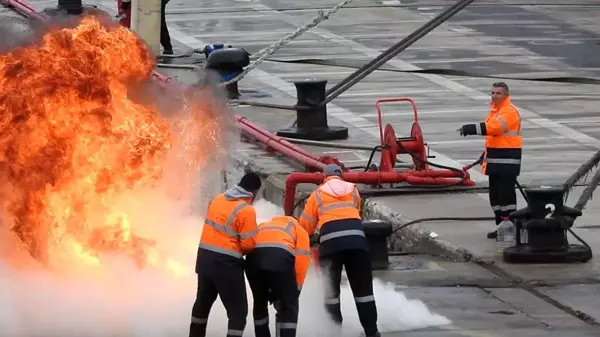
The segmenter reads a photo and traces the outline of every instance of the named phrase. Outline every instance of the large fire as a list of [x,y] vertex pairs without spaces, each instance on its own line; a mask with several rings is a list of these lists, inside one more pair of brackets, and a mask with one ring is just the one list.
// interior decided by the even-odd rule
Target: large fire
[[[127,254],[141,267],[152,263],[178,272],[177,262],[161,255],[155,244],[156,238],[147,238],[132,229],[131,218],[120,202],[128,196],[150,190],[162,190],[156,186],[164,185],[165,167],[178,168],[179,186],[186,187],[207,158],[214,158],[219,147],[221,133],[218,106],[196,91],[187,91],[179,97],[166,98],[180,103],[167,119],[159,114],[156,100],[132,98],[134,89],[148,84],[155,64],[146,46],[129,30],[117,25],[107,25],[99,16],[85,16],[74,26],[49,28],[38,43],[20,47],[0,56],[0,197],[3,203],[2,226],[9,227],[20,247],[49,268],[58,269],[73,264],[101,264],[103,253]],[[181,188],[175,197],[181,197]]]

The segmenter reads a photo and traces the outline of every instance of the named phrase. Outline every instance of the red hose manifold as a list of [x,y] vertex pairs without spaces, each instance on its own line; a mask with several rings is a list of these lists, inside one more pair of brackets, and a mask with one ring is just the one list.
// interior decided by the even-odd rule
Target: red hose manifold
[[[427,159],[427,154],[422,131],[419,124],[416,104],[411,98],[389,98],[387,99],[379,99],[376,103],[380,133],[381,150],[380,171],[386,172],[390,172],[394,170],[397,160],[397,155],[402,154],[410,154],[416,170],[428,170]],[[394,129],[389,123],[384,128],[382,124],[381,103],[401,102],[403,101],[409,102],[413,108],[414,120],[411,130],[410,137],[397,138]]]

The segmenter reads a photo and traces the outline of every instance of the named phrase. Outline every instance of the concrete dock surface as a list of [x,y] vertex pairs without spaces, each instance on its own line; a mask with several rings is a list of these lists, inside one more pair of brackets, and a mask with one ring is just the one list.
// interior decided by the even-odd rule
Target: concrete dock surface
[[[420,123],[435,163],[461,167],[476,160],[482,151],[483,139],[474,137],[461,138],[455,131],[460,125],[482,120],[487,113],[489,87],[499,79],[403,73],[397,70],[448,69],[505,77],[523,119],[524,137],[523,169],[518,181],[525,185],[559,185],[600,148],[600,91],[598,85],[517,80],[512,78],[573,77],[600,78],[600,4],[594,0],[561,1],[557,0],[499,1],[481,0],[473,4],[385,65],[397,71],[376,71],[328,105],[329,124],[349,127],[351,134],[346,144],[377,145],[379,141],[375,101],[385,97],[410,97],[418,104]],[[600,265],[597,258],[585,264],[553,265],[512,265],[503,263],[495,251],[495,242],[484,237],[494,226],[491,221],[452,222],[423,222],[400,232],[395,237],[395,249],[415,254],[404,256],[393,256],[390,270],[376,273],[378,277],[397,284],[407,297],[422,300],[433,311],[448,318],[453,323],[440,327],[398,332],[385,332],[383,336],[428,337],[498,337],[521,336],[525,337],[600,336]],[[338,0],[313,0],[302,2],[283,0],[172,0],[167,8],[167,21],[178,53],[213,43],[227,43],[253,53],[273,43],[314,17],[318,10],[332,8]],[[353,2],[273,55],[273,59],[290,60],[313,58],[350,60],[359,64],[365,63],[456,1],[403,0],[382,1],[366,0]],[[367,198],[365,212],[370,216],[393,220],[395,225],[426,217],[492,216],[486,193],[411,194]],[[243,99],[291,105],[295,103],[294,81],[306,79],[327,79],[330,87],[353,72],[351,68],[266,61],[239,82]],[[301,167],[275,154],[267,154],[256,144],[240,142],[231,156],[265,175],[272,191],[264,196],[270,201],[280,205],[285,175]],[[287,127],[295,117],[295,112],[238,105],[234,110],[272,132]],[[600,200],[592,199],[573,229],[596,250],[600,250]],[[407,136],[413,122],[410,106],[400,105],[384,110],[384,122],[392,124],[399,136]],[[349,166],[365,164],[370,152],[303,146],[317,154],[335,156]],[[191,84],[198,78],[188,70],[158,69],[181,82]],[[115,12],[116,1],[94,1],[101,9]],[[475,168],[472,178],[481,186],[486,186],[486,178]],[[566,204],[572,206],[583,189],[577,186]],[[55,4],[51,1],[30,1],[38,10]],[[519,208],[526,204],[520,197]]]

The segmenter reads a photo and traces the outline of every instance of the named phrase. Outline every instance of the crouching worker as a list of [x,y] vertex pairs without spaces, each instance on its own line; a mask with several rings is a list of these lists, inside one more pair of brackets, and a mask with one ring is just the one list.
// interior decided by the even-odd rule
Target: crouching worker
[[340,292],[342,269],[345,268],[349,283],[352,290],[360,322],[367,337],[376,337],[380,336],[377,325],[377,310],[373,292],[373,285],[370,253],[366,239],[360,214],[360,195],[354,184],[343,181],[342,169],[336,164],[328,164],[324,169],[325,179],[322,185],[310,195],[300,219],[300,223],[310,236],[317,234],[319,238],[319,265],[325,272],[329,289],[326,289],[325,308],[335,323],[342,324],[342,317],[340,303]]
[[306,232],[293,217],[285,216],[275,216],[273,219],[258,226],[255,249],[246,257],[246,273],[253,296],[254,302],[253,314],[256,337],[270,337],[268,307],[268,303],[274,303],[277,310],[276,321],[277,337],[295,337],[299,310],[299,295],[310,263],[309,238]]

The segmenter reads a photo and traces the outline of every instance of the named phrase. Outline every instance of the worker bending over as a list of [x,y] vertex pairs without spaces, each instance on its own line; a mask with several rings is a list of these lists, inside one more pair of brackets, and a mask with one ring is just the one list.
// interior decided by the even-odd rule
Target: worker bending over
[[[480,135],[485,136],[485,150],[482,156],[482,172],[489,176],[489,200],[495,215],[496,226],[517,209],[517,203],[515,187],[517,178],[520,173],[522,152],[521,119],[518,109],[512,104],[508,86],[503,81],[492,84],[490,111],[485,121],[480,123],[464,125],[458,130],[461,136],[474,135]],[[486,234],[488,238],[493,239],[497,238],[497,231]]]
[[218,295],[227,311],[228,320],[227,337],[242,336],[248,312],[248,306],[244,273],[244,263],[243,256],[253,250],[255,246],[255,236],[257,231],[256,212],[252,204],[261,185],[261,179],[254,173],[244,175],[238,185],[215,197],[210,203],[207,211],[197,255],[196,270],[198,277],[198,286],[196,300],[193,306],[190,330],[190,337],[205,337],[209,313]]
[[299,296],[310,262],[310,243],[308,234],[293,217],[285,216],[276,216],[271,220],[259,225],[256,240],[256,248],[246,258],[247,267],[246,274],[253,294],[254,302],[253,314],[256,337],[270,337],[268,307],[269,302],[274,303],[277,310],[276,323],[276,337],[295,337],[299,310]]
[[329,288],[326,292],[325,305],[327,311],[335,322],[341,325],[343,321],[340,304],[340,291],[342,268],[345,267],[349,283],[352,290],[361,324],[367,337],[380,336],[377,325],[377,311],[374,297],[370,254],[367,243],[360,214],[360,196],[354,184],[343,181],[341,168],[334,164],[329,164],[324,169],[325,179],[322,185],[310,195],[300,219],[300,224],[305,228],[309,235],[319,234],[319,263],[325,272]]

